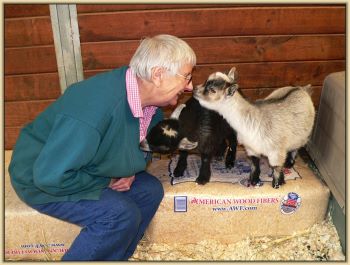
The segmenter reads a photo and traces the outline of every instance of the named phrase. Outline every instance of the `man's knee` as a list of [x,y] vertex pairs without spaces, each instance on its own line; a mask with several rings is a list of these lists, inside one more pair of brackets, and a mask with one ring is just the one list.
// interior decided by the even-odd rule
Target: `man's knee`
[[113,229],[113,228],[118,227],[121,225],[126,229],[137,229],[142,220],[142,216],[140,210],[135,204],[125,201],[122,202],[116,202],[115,205],[111,205],[110,209],[108,209],[99,221],[102,223],[104,223]]
[[164,191],[162,183],[155,177],[151,176],[155,179],[154,180],[151,186],[151,190],[152,196],[158,203],[159,204],[162,200],[164,196]]

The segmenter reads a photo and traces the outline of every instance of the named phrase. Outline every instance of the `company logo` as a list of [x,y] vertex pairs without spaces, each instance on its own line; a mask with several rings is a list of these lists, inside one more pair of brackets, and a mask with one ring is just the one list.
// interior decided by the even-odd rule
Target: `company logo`
[[295,212],[300,206],[301,204],[301,200],[300,196],[297,193],[291,192],[284,196],[281,202],[281,206],[280,206],[282,214],[291,214]]

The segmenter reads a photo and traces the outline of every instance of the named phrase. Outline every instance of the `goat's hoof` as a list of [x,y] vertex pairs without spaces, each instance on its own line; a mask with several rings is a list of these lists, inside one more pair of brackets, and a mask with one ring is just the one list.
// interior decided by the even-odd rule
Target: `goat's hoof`
[[261,184],[260,177],[259,178],[260,174],[260,171],[254,170],[256,171],[251,172],[249,179],[249,182],[250,186],[259,186],[257,185]]
[[273,180],[272,183],[272,187],[276,189],[277,189],[281,186],[285,184],[284,180],[283,182],[277,181],[277,182]]
[[254,187],[258,186],[262,186],[260,184],[260,180],[256,181],[254,181],[250,182],[250,185]]
[[272,182],[272,186],[274,189],[278,189],[280,186],[278,182],[277,183],[275,179],[273,179]]
[[260,187],[260,179],[252,179],[254,180],[250,180],[250,185],[253,186],[258,186],[259,185]]
[[196,179],[196,183],[198,183],[200,185],[204,185],[209,182],[209,180],[198,178]]

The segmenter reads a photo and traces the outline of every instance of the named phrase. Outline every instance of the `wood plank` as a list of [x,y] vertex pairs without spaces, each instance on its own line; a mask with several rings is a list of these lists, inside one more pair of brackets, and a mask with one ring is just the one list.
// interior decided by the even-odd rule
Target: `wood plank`
[[341,34],[336,34],[332,35],[296,35],[274,36],[229,37],[190,39],[186,40],[196,53],[198,61],[198,64],[211,63],[242,62],[292,61],[325,60],[329,59],[334,60],[341,59],[345,59],[345,35]]
[[[237,67],[239,78],[239,84],[241,88],[278,87],[288,85],[304,85],[310,83],[313,85],[322,85],[324,79],[329,73],[345,70],[345,60],[339,61],[316,61],[284,62],[262,63],[239,63],[223,64],[201,65],[197,65],[195,70],[193,73],[193,82],[195,85],[204,82],[211,73],[218,71],[226,72],[233,66]],[[109,70],[109,69],[100,70],[86,71],[84,73],[85,79],[99,73]]]
[[61,95],[60,90],[59,80],[58,73],[46,73],[44,74],[27,75],[11,76],[5,76],[4,81],[5,81],[4,92],[4,97],[5,101],[18,101],[31,100],[52,99],[56,99]]
[[284,62],[262,63],[251,63],[210,65],[197,66],[193,79],[196,84],[203,83],[210,74],[216,71],[220,71],[227,72],[232,66],[236,66],[238,73],[239,87],[246,88],[277,87],[289,85],[305,85],[310,83],[315,86],[318,85],[322,85],[325,77],[332,72],[343,71],[345,70],[345,61],[301,61],[297,62]]
[[48,16],[50,15],[49,10],[49,5],[47,4],[4,4],[4,17],[7,18],[31,17],[38,16]]
[[[281,61],[308,60],[330,60],[345,59],[345,35],[341,34],[333,35],[314,35],[262,36],[240,37],[197,38],[184,39],[193,49],[197,56],[197,64],[244,62]],[[119,41],[115,42],[84,43],[81,46],[84,69],[89,70],[101,68],[110,68],[116,65],[128,64],[130,59],[139,45],[139,41]]]
[[5,47],[18,47],[40,45],[44,45],[53,44],[53,36],[51,24],[50,17],[42,17],[38,18],[28,18],[12,20],[5,20],[5,36],[4,41]]
[[119,42],[108,42],[86,43],[81,43],[81,50],[84,70],[100,69],[111,68],[118,65],[128,64],[132,56],[136,50],[139,44],[139,41],[123,41]]
[[57,66],[56,59],[55,50],[54,46],[45,46],[25,48],[5,48],[5,75],[18,74],[46,73],[57,72]]
[[77,7],[78,14],[89,13],[113,12],[118,11],[132,11],[155,10],[178,9],[201,8],[214,8],[212,7],[220,8],[224,8],[238,6],[243,6],[236,4],[93,4],[95,5],[87,4],[78,4]]
[[5,127],[13,127],[22,126],[27,123],[35,119],[36,116],[44,110],[47,106],[51,104],[54,100],[40,100],[38,101],[26,101],[6,102],[4,103],[5,123]]
[[[179,4],[92,4],[78,4],[77,7],[78,14],[89,13],[113,12],[120,11],[133,11],[156,10],[177,9],[212,8],[218,8],[241,7],[276,7],[281,7],[281,4],[267,4],[261,3],[257,4],[239,3],[237,4],[225,3],[220,2],[215,4],[207,4],[203,3],[195,4],[191,3]],[[316,4],[290,4],[290,3],[286,6],[291,7],[305,7],[310,6],[314,7]],[[326,4],[322,6],[333,6],[335,5]]]
[[62,93],[70,85],[79,81],[83,80],[83,68],[81,54],[78,25],[77,20],[76,5],[65,5],[59,4],[57,5],[51,5],[50,10],[52,22],[57,63],[60,80],[60,85]]
[[345,5],[340,6],[328,6],[294,7],[283,6],[279,7],[258,7],[250,8],[246,7],[232,8],[224,8],[175,10],[132,12],[121,12],[94,14],[81,14],[78,16],[79,22],[81,43],[87,42],[125,40],[138,40],[145,36],[153,35],[165,32],[181,37],[227,36],[267,35],[272,34],[288,35],[297,34],[326,34],[345,33]]
[[22,127],[5,127],[4,134],[4,146],[5,150],[11,150],[14,148],[15,144],[20,132],[21,128]]

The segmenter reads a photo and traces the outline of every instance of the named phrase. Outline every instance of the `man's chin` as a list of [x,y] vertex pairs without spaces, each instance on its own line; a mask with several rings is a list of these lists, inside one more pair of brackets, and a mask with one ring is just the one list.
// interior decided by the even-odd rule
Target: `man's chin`
[[178,97],[177,96],[169,102],[169,105],[173,106],[177,105],[178,101]]

